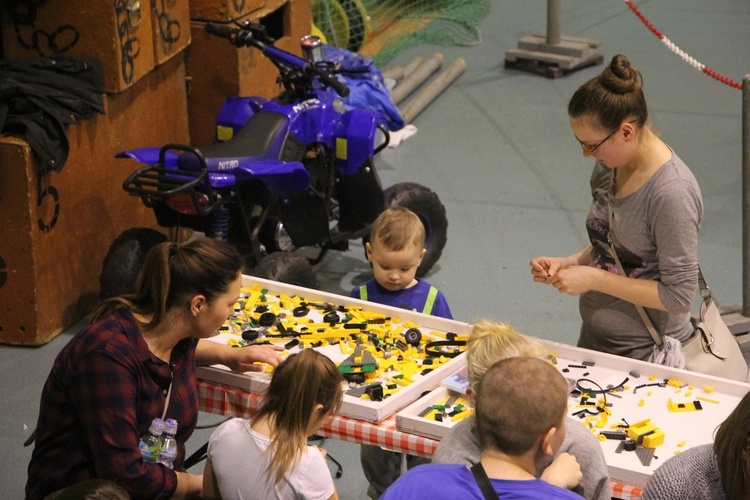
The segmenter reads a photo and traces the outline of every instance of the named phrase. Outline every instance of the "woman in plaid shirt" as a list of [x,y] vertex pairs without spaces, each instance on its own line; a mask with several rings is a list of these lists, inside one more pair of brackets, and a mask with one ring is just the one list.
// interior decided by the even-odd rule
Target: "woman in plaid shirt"
[[[241,286],[241,259],[235,249],[214,239],[200,238],[181,244],[161,243],[149,252],[142,269],[137,294],[105,300],[94,312],[90,326],[73,337],[57,357],[42,392],[35,447],[28,467],[27,499],[41,498],[57,490],[90,478],[110,479],[123,487],[135,498],[185,498],[202,494],[202,477],[182,472],[185,455],[184,444],[194,430],[199,415],[195,365],[223,364],[238,372],[262,370],[261,362],[277,366],[281,359],[273,346],[262,346],[234,349],[204,339],[212,335],[233,311]],[[179,451],[172,470],[160,464],[145,463],[138,447],[139,441],[155,417],[173,418],[180,424],[177,436]]]

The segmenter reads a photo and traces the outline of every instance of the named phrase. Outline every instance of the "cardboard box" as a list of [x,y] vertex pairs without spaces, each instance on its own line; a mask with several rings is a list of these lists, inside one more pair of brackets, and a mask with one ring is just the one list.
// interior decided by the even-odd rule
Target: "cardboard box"
[[0,162],[3,172],[0,178],[0,342],[12,344],[39,345],[47,342],[91,311],[98,300],[99,276],[104,257],[112,241],[125,229],[140,226],[156,228],[154,213],[122,189],[122,181],[138,166],[134,161],[115,159],[114,155],[121,150],[173,142],[185,143],[189,140],[186,116],[185,59],[180,55],[153,71],[129,90],[105,97],[106,115],[96,115],[69,128],[70,155],[59,175],[41,164],[23,139],[11,136],[0,136]]
[[[226,40],[206,33],[203,23],[193,23],[191,44],[186,51],[187,72],[191,83],[188,104],[191,143],[198,147],[213,144],[215,137],[215,120],[221,107],[229,96],[258,96],[268,98],[277,96],[282,88],[277,84],[278,70],[259,50],[249,47],[237,48]],[[263,8],[241,19],[264,23],[267,27],[270,35],[277,40],[276,46],[301,57],[300,39],[309,33],[312,24],[309,0],[267,0]]]
[[152,12],[149,1],[129,0],[117,0],[110,2],[83,0],[43,0],[35,2],[32,9],[24,2],[14,2],[16,8],[3,17],[2,31],[4,58],[17,59],[60,54],[100,58],[103,63],[106,92],[117,92],[128,88],[154,68],[154,49],[152,31]]
[[194,19],[222,21],[234,20],[254,11],[263,8],[266,2],[265,0],[190,0],[190,17]]
[[152,7],[153,40],[155,65],[162,64],[184,49],[189,45],[191,36],[190,23],[190,12],[188,0],[151,0]]
[[[256,283],[277,297],[282,294],[304,298],[307,302],[329,303],[339,306],[360,306],[364,311],[379,313],[393,318],[393,328],[398,329],[404,322],[411,321],[419,326],[423,339],[444,340],[446,331],[465,335],[468,331],[467,324],[342,296],[248,276],[244,276],[244,284],[250,286]],[[441,380],[457,370],[456,365],[463,365],[464,353],[439,365],[423,365],[422,369],[435,367],[428,373],[417,372],[410,377],[412,381],[381,401],[365,399],[345,393],[339,415],[377,423],[389,417],[415,400],[424,392],[434,389],[439,386]],[[209,367],[197,367],[198,378],[238,388],[252,393],[263,394],[270,382],[271,377],[269,373],[250,372],[243,374],[233,373],[226,366],[217,365]],[[343,353],[338,343],[319,347],[311,347],[307,345],[303,348],[314,348],[328,357],[337,364],[349,357],[349,353]],[[307,320],[312,320],[316,324],[323,323],[322,315],[311,308],[310,313],[299,320],[301,325]],[[221,333],[211,339],[225,346],[231,338],[239,339],[239,336],[231,333]],[[284,346],[291,339],[287,337],[274,342]],[[297,352],[300,346],[287,348],[287,352]],[[292,311],[283,311],[288,319],[292,317]],[[394,359],[401,352],[394,347]],[[305,335],[296,337],[304,342]],[[272,299],[267,304],[272,308]],[[350,333],[357,330],[345,330]]]

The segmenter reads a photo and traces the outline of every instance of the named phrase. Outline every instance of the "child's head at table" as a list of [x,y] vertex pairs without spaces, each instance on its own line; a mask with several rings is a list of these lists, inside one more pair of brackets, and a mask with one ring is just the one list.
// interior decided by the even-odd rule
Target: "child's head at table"
[[415,275],[425,253],[425,228],[418,216],[408,209],[401,207],[388,208],[381,213],[371,226],[370,239],[365,245],[367,258],[372,263],[374,276],[378,283],[384,288],[390,291],[397,291],[407,288],[416,284]]
[[494,450],[510,456],[520,456],[531,452],[538,463],[543,457],[554,455],[560,447],[565,435],[564,420],[567,408],[567,383],[561,374],[549,362],[533,357],[512,357],[498,361],[488,368],[479,382],[476,397],[476,424],[482,453]]
[[717,428],[714,441],[714,447],[723,488],[729,499],[750,499],[750,392],[748,392],[729,416]]
[[272,454],[268,466],[268,472],[275,477],[277,483],[283,479],[284,475],[294,464],[298,456],[307,444],[307,438],[316,432],[326,417],[337,412],[341,405],[343,393],[341,385],[343,378],[335,364],[326,356],[312,349],[305,349],[298,353],[292,354],[275,368],[270,384],[255,419],[268,418],[272,423]]
[[470,397],[476,396],[478,383],[490,366],[500,360],[513,357],[527,357],[546,358],[548,353],[540,343],[533,339],[520,334],[515,328],[508,324],[487,319],[479,319],[473,324],[472,329],[467,341],[467,355],[468,375],[470,386]]

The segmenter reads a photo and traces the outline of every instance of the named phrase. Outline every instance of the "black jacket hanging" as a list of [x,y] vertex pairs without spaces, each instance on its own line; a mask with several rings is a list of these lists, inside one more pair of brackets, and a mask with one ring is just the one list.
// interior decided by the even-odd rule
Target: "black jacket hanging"
[[95,111],[104,114],[103,99],[103,72],[101,63],[98,59],[66,56],[54,56],[16,60],[0,60],[0,131],[23,135],[34,152],[55,171],[60,172],[67,159],[69,147],[65,128],[76,121],[90,117]]

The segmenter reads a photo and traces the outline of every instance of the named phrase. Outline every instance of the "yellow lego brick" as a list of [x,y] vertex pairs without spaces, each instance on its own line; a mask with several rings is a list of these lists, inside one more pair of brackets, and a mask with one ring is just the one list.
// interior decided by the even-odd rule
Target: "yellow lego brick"
[[701,401],[708,402],[716,404],[717,404],[721,403],[717,400],[715,400],[699,396],[698,396],[695,398]]
[[451,421],[454,423],[464,419],[465,418],[474,414],[474,409],[467,409],[457,414],[452,417],[451,416]]
[[669,397],[667,405],[670,412],[677,412],[698,411],[702,409],[699,404],[697,406],[695,402],[676,403]]
[[715,388],[711,385],[705,384],[703,387],[703,392],[707,394],[713,393],[715,390]]
[[659,446],[663,444],[665,437],[665,435],[663,431],[657,428],[654,432],[648,435],[644,436],[641,443],[643,447],[650,448],[654,448]]
[[645,419],[645,420],[632,424],[627,428],[627,433],[628,437],[638,443],[643,437],[643,436],[656,430],[657,429],[655,425],[649,419]]
[[404,379],[405,378],[394,378],[396,377],[388,379],[389,383],[393,383],[401,386],[405,386],[409,385],[412,381]]
[[603,428],[606,424],[608,420],[608,418],[605,413],[601,413],[599,421],[594,425],[598,428]]

